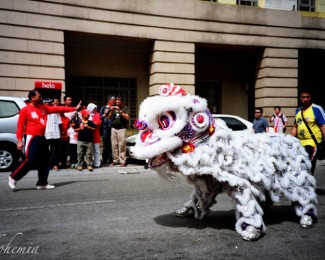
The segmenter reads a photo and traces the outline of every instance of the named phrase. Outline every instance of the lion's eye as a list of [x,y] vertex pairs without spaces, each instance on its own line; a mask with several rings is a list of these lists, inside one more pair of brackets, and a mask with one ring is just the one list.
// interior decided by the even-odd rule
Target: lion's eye
[[176,116],[174,112],[170,111],[168,112],[166,112],[160,115],[159,120],[159,125],[162,130],[166,130],[172,127],[172,126],[176,119]]

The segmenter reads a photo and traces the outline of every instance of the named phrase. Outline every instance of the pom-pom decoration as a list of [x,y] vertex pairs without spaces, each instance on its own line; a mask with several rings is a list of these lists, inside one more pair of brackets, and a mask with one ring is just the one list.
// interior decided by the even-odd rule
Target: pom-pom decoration
[[183,89],[179,86],[172,83],[169,84],[163,85],[162,85],[159,90],[159,95],[164,96],[185,96],[186,94],[185,90]]

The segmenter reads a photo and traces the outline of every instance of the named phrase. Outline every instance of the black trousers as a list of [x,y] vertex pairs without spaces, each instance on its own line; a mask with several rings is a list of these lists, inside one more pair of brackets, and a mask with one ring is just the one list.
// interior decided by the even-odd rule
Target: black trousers
[[67,160],[69,145],[69,140],[62,140],[61,138],[60,142],[59,151],[59,156],[61,164],[60,167],[64,169],[65,167],[66,169],[67,164]]
[[74,164],[75,166],[78,162],[77,153],[77,144],[71,144],[70,142],[69,147],[70,163],[70,165]]
[[106,163],[107,161],[111,162],[113,158],[112,155],[111,135],[111,127],[107,128],[103,128],[103,133],[102,138],[103,146],[102,159],[103,163]]
[[60,161],[60,144],[61,140],[59,139],[49,139],[47,140],[50,147],[50,158],[51,166],[58,166]]
[[313,176],[316,167],[317,161],[317,155],[316,157],[317,150],[316,148],[308,145],[303,147],[305,148],[305,149],[309,156],[309,160],[310,158],[312,166],[311,168],[311,172]]
[[35,169],[38,171],[38,180],[36,185],[48,185],[48,178],[50,167],[50,156],[48,143],[44,136],[33,136],[27,135],[25,139],[24,150],[24,160],[20,162],[10,176],[17,181],[23,178],[30,170]]

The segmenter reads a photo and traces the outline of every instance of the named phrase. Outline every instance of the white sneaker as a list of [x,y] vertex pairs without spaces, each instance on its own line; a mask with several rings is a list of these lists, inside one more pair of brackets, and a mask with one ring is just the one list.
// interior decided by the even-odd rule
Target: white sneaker
[[16,182],[13,178],[12,179],[10,175],[9,178],[8,184],[10,188],[14,190],[16,187]]
[[194,212],[192,208],[188,208],[184,207],[178,210],[176,210],[176,216],[179,217],[185,217],[194,216]]
[[53,185],[48,184],[46,185],[40,185],[36,186],[37,191],[38,190],[47,189],[53,189],[56,187]]

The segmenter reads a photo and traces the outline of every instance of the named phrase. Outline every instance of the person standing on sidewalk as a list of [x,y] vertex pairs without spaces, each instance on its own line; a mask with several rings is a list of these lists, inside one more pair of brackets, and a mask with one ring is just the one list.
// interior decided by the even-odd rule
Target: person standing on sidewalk
[[317,146],[303,119],[303,116],[310,129],[313,133],[318,143],[325,138],[325,113],[322,107],[312,102],[312,93],[308,90],[302,90],[300,93],[300,100],[302,107],[297,108],[295,116],[294,125],[291,131],[291,135],[298,138],[301,144],[305,149],[309,156],[310,160],[312,164],[311,173],[313,174],[315,170],[317,161],[317,155],[316,157],[317,150]]
[[88,112],[90,113],[90,117],[89,120],[90,120],[96,125],[96,129],[93,134],[93,165],[95,168],[99,168],[101,163],[100,156],[100,144],[101,140],[100,135],[100,128],[101,124],[100,113],[98,113],[97,109],[97,105],[96,105],[93,103],[89,103],[87,107]]
[[101,107],[100,112],[100,116],[102,123],[101,127],[102,129],[102,139],[103,147],[102,158],[102,162],[103,164],[112,162],[112,150],[111,137],[112,117],[112,112],[113,112],[112,108],[115,104],[115,97],[111,95],[110,94],[107,98],[107,103],[106,105]]
[[77,167],[78,160],[77,155],[77,150],[78,134],[74,129],[76,125],[76,120],[74,119],[72,119],[70,123],[70,127],[67,132],[69,137],[69,146],[70,164],[70,168],[72,169],[76,169]]
[[82,171],[83,167],[83,164],[86,163],[88,171],[93,171],[93,138],[93,134],[96,129],[96,125],[90,120],[89,121],[90,114],[87,109],[83,109],[81,112],[81,116],[82,116],[81,122],[77,122],[76,124],[75,131],[78,132],[77,152],[78,158],[78,163],[77,170]]
[[[73,101],[71,97],[69,96],[64,96],[63,101],[64,102],[64,106],[69,107],[73,107]],[[78,111],[72,111],[74,112],[69,112],[65,113],[65,117],[66,115],[70,120],[70,121],[75,118],[78,114]]]
[[116,97],[115,104],[112,108],[113,108],[112,117],[113,119],[111,137],[113,157],[113,162],[109,165],[112,166],[120,164],[121,167],[124,167],[126,164],[126,133],[128,124],[129,116],[128,108],[124,105],[120,97]]
[[281,133],[285,133],[288,122],[287,118],[286,117],[281,111],[281,107],[279,106],[275,106],[274,109],[274,116],[273,114],[271,118],[270,116],[270,123],[274,122],[274,132]]
[[[50,160],[51,166],[53,170],[58,171],[59,169],[60,156],[60,152],[59,148],[60,148],[61,127],[62,121],[59,113],[52,113],[47,116],[47,119],[45,131],[45,138],[47,139],[50,149]],[[57,107],[59,104],[59,100],[54,98],[50,105],[53,107]]]
[[57,107],[46,106],[41,103],[43,102],[41,93],[36,90],[31,90],[28,95],[30,103],[20,110],[16,134],[18,142],[17,147],[18,150],[23,150],[25,155],[24,160],[20,161],[9,177],[9,187],[14,190],[16,187],[16,182],[23,178],[31,169],[37,169],[38,173],[38,180],[35,187],[39,190],[44,189],[52,189],[56,186],[48,184],[48,177],[50,169],[50,156],[48,144],[45,137],[45,131],[47,118],[47,114],[74,111],[80,108],[81,101],[76,107],[65,107],[55,106]]
[[267,120],[263,117],[263,108],[261,107],[256,107],[255,110],[255,118],[253,122],[253,132],[256,133],[262,133],[269,132],[269,128]]

